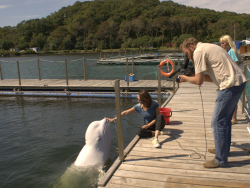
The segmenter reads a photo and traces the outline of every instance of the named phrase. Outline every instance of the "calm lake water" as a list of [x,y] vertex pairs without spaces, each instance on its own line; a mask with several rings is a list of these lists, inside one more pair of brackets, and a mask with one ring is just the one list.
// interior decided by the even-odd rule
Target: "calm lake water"
[[[1,144],[0,151],[0,159],[1,163],[0,168],[0,187],[8,188],[19,187],[27,188],[32,187],[36,188],[53,187],[59,182],[60,178],[75,160],[85,143],[85,133],[88,126],[92,121],[100,120],[106,117],[113,117],[116,113],[114,99],[94,98],[34,98],[0,97],[0,140]],[[124,147],[126,147],[133,138],[138,127],[142,125],[143,120],[139,113],[135,113],[123,118],[122,125],[123,123]],[[74,187],[94,187],[98,181],[98,171],[94,169],[88,171],[90,172],[83,173],[83,177],[76,178]],[[117,147],[118,149],[117,134],[115,124],[110,124],[112,135],[111,162],[107,164],[106,171],[118,156]],[[129,100],[121,100],[122,110],[126,110],[138,102],[134,99]],[[73,184],[69,178],[68,183]]]
[[[107,66],[109,65],[96,65],[96,63],[100,58],[100,53],[86,53],[84,54],[73,54],[51,55],[36,55],[16,57],[10,57],[0,58],[0,61],[3,79],[18,79],[18,74],[17,61],[19,61],[20,73],[21,79],[39,79],[38,72],[38,66],[37,59],[39,59],[39,63],[41,79],[66,79],[65,66],[65,60],[67,60],[67,64],[68,76],[69,79],[84,79],[83,57],[85,60],[86,79],[96,79],[113,80],[118,79],[123,80],[127,74],[127,70],[125,65]],[[155,65],[135,65],[134,70],[135,80],[149,79],[154,80],[158,79],[157,77],[158,71],[158,67]],[[108,53],[102,53],[101,57],[121,57],[125,55],[129,56],[132,53],[112,53],[114,54]],[[147,54],[149,54],[157,56],[157,52],[151,52]],[[133,66],[129,65],[129,73],[132,73],[132,67]],[[162,70],[166,70],[166,65],[164,65]],[[162,75],[162,79],[166,79]]]
[[[106,117],[112,117],[116,114],[115,103],[115,99],[101,98],[62,98],[0,97],[0,141],[1,145],[0,150],[0,188],[11,188],[15,187],[22,188],[34,188],[69,187],[76,188],[81,187],[88,188],[97,186],[99,174],[99,167],[82,169],[75,169],[70,166],[75,160],[85,143],[85,133],[88,126],[92,121],[100,120]],[[139,113],[134,113],[122,118],[122,125],[123,123],[124,148],[128,145],[135,135],[137,128],[143,125],[143,119]],[[24,61],[39,58],[54,61],[74,60],[84,58],[95,59],[99,59],[99,54],[72,54],[68,55],[59,55],[41,56],[37,57],[33,56],[28,56],[4,58],[0,58],[0,60],[11,61]],[[118,156],[118,152],[117,133],[115,124],[110,124],[112,136],[111,159],[104,169],[106,172]],[[137,99],[121,99],[121,111],[130,108],[137,103]]]

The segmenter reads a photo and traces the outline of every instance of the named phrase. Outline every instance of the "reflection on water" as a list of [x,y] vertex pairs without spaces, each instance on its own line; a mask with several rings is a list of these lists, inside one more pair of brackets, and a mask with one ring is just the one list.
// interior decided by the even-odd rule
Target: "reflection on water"
[[[0,151],[0,159],[1,163],[0,168],[0,187],[8,188],[17,187],[43,187],[52,187],[58,185],[62,179],[60,179],[64,173],[67,178],[68,172],[72,170],[71,165],[74,161],[84,145],[85,136],[85,132],[89,124],[93,121],[102,119],[105,117],[113,117],[116,113],[114,99],[92,98],[34,98],[0,97],[0,140],[1,144]],[[139,113],[134,113],[122,119],[124,140],[124,146],[125,148],[134,137],[137,129],[144,122]],[[88,172],[82,171],[78,174],[84,175],[79,186],[73,187],[88,187],[95,186],[100,172],[97,170],[92,171]],[[118,156],[116,149],[118,147],[117,140],[117,134],[115,124],[110,124],[112,136],[111,157],[111,162],[107,164],[105,171]],[[121,100],[122,110],[130,108],[137,103],[136,99],[125,99]]]

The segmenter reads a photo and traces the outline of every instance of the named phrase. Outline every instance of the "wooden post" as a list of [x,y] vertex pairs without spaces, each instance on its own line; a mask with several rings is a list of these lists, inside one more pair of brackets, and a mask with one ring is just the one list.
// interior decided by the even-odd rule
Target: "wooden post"
[[84,74],[84,81],[86,81],[86,69],[85,58],[83,58],[83,62]]
[[40,72],[40,68],[39,59],[37,59],[38,69],[38,75],[40,81],[41,79]]
[[3,80],[1,68],[1,62],[0,64],[0,72],[1,80]]
[[[128,58],[126,58],[126,62],[127,76],[127,86],[129,86],[129,71],[128,62]],[[127,92],[129,89],[130,88],[127,88]]]
[[122,162],[124,160],[124,156],[123,139],[122,126],[121,115],[120,98],[120,80],[116,80],[115,83],[115,92],[116,108],[117,125],[118,142],[119,158]]
[[[245,99],[245,88],[242,94],[242,115],[244,113]],[[246,76],[246,64],[244,64],[244,73]]]
[[100,53],[100,60],[101,58],[101,51]]
[[67,64],[67,60],[65,58],[65,64],[66,78],[66,83],[68,87],[68,75]]
[[132,74],[134,74],[134,58],[132,56]]
[[159,105],[160,107],[161,105],[161,76],[160,71],[160,67],[158,64],[158,87],[157,98]]
[[19,87],[21,84],[21,78],[20,74],[19,61],[17,61],[17,67],[18,71],[19,83]]

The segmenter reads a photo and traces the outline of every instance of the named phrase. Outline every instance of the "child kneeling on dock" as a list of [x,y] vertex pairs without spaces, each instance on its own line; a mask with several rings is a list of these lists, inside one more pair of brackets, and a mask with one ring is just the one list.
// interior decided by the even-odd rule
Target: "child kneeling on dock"
[[[164,118],[160,113],[159,105],[157,101],[153,100],[149,93],[145,90],[142,90],[138,92],[137,98],[139,103],[137,104],[133,107],[121,113],[121,117],[132,113],[137,111],[138,112],[142,114],[144,118],[144,125],[137,130],[137,135],[142,138],[154,136],[154,138],[152,142],[156,148],[160,147],[160,145],[158,139],[158,135],[168,134],[172,134],[170,130],[163,130],[165,126],[165,122]],[[112,122],[116,120],[116,118],[111,119],[107,118],[105,118],[111,122]]]

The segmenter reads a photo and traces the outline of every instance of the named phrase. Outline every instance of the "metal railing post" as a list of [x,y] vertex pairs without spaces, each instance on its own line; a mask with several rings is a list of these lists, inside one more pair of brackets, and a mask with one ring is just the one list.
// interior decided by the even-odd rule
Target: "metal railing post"
[[1,67],[1,61],[0,63],[0,72],[1,80],[3,80]]
[[18,72],[19,82],[19,86],[21,86],[21,78],[20,74],[19,61],[17,61],[17,66]]
[[[168,74],[169,70],[169,63],[167,63],[166,73],[167,72]],[[166,77],[166,81],[168,81],[168,77]]]
[[84,74],[84,81],[86,81],[86,69],[85,58],[83,58],[83,62]]
[[132,56],[132,74],[134,74],[134,58]]
[[160,67],[158,64],[158,85],[157,98],[159,105],[160,107],[161,105],[161,77],[160,70],[161,72]]
[[118,143],[119,157],[119,158],[122,162],[124,160],[124,156],[123,139],[122,126],[121,115],[120,98],[120,80],[115,80],[115,92],[116,108],[117,124]]
[[[178,56],[178,70],[180,67],[180,58]],[[178,89],[179,87],[179,82],[177,85]],[[178,75],[179,77],[179,73],[178,71]]]
[[37,59],[38,70],[38,74],[39,80],[41,80],[40,71],[40,66],[39,59]]
[[[242,94],[242,115],[244,113],[245,99],[245,88]],[[246,76],[246,64],[244,64],[244,73]]]
[[126,63],[127,77],[127,86],[129,86],[129,71],[128,62],[128,58],[126,58]]
[[175,85],[176,75],[174,75],[173,78],[173,94],[175,94]]
[[68,73],[67,64],[67,60],[65,58],[65,64],[66,78],[66,83],[68,87]]

